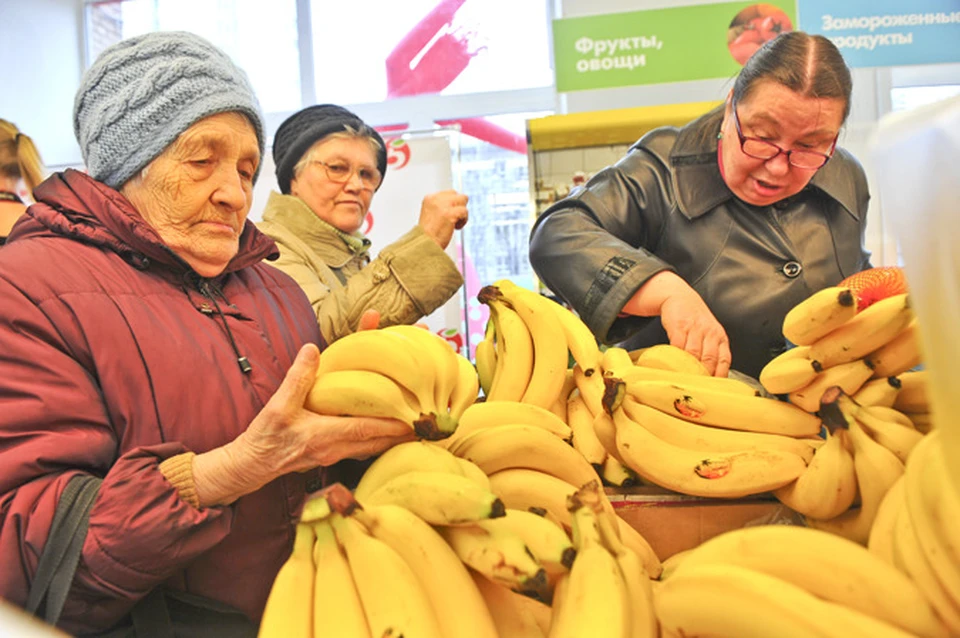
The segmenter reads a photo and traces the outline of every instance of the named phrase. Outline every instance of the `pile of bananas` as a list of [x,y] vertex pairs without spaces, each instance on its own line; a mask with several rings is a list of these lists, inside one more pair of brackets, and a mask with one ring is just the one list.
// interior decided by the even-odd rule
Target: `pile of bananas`
[[398,325],[381,329],[356,332],[337,340],[322,352],[315,383],[306,400],[305,407],[319,414],[381,417],[394,418],[409,423],[421,439],[436,440],[450,435],[456,428],[459,419],[468,406],[476,401],[479,390],[479,381],[474,367],[469,360],[455,352],[443,339],[427,330],[412,326]]

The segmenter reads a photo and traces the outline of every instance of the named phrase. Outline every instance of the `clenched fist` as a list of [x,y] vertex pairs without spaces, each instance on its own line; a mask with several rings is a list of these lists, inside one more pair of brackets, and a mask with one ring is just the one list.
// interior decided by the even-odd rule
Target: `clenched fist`
[[467,203],[469,197],[454,190],[446,190],[427,195],[423,200],[418,223],[427,235],[431,237],[441,248],[445,249],[451,240],[454,231],[463,228],[468,219]]

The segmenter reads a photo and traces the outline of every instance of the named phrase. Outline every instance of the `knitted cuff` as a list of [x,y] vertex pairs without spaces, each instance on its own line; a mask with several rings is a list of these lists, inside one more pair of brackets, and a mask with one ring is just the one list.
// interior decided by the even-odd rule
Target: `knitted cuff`
[[193,460],[196,455],[192,451],[171,457],[160,463],[159,470],[164,476],[176,489],[183,500],[199,510],[200,505],[193,475]]

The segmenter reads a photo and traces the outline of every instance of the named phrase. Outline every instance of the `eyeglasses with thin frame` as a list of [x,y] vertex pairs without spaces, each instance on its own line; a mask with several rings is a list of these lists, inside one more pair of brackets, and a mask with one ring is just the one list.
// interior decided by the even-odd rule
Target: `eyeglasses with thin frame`
[[348,182],[352,175],[355,173],[359,176],[363,189],[367,190],[374,191],[379,187],[382,181],[382,176],[378,169],[363,166],[356,168],[345,162],[338,160],[327,162],[319,160],[310,160],[315,164],[319,165],[323,167],[328,178],[331,182],[342,184]]
[[744,154],[755,159],[768,161],[781,154],[785,155],[790,164],[802,169],[813,170],[818,169],[825,165],[833,155],[838,139],[839,133],[834,139],[827,154],[814,151],[800,150],[786,150],[771,142],[762,139],[743,136],[735,101],[732,105],[733,117],[741,148]]

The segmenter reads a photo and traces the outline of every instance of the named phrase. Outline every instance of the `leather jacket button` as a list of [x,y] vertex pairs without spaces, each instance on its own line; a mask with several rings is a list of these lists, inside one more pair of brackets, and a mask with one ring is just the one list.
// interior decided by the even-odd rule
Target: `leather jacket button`
[[782,267],[782,271],[787,277],[791,278],[795,278],[800,274],[802,270],[802,266],[799,262],[793,261],[789,261]]

